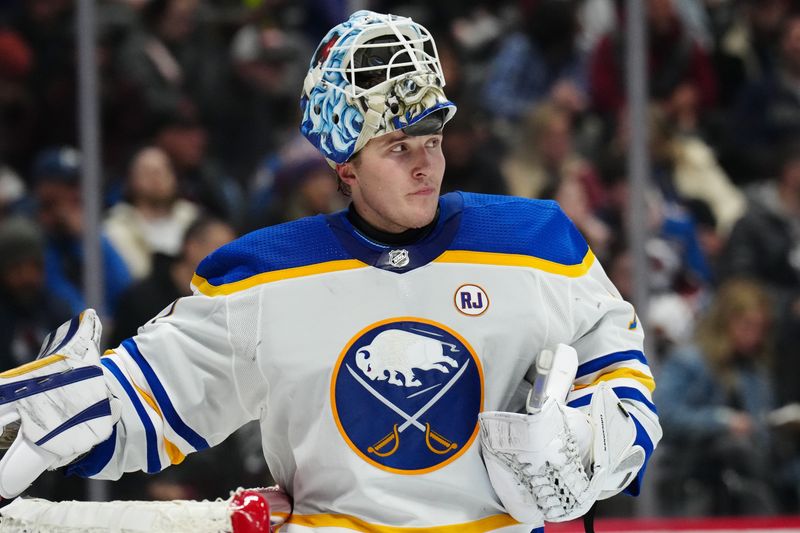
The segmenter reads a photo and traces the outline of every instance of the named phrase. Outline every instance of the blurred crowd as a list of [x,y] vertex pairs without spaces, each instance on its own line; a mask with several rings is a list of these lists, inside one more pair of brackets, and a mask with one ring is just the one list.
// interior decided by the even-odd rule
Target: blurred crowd
[[[583,233],[624,297],[633,297],[632,259],[627,241],[629,191],[626,160],[631,133],[626,117],[625,0],[109,0],[97,2],[103,191],[102,256],[105,280],[106,345],[114,346],[176,298],[187,294],[196,263],[216,247],[258,227],[345,207],[332,170],[298,131],[300,86],[314,48],[326,31],[359,7],[410,16],[433,32],[447,80],[446,93],[460,108],[446,129],[443,146],[447,162],[444,189],[556,199]],[[651,467],[657,514],[668,515],[800,513],[800,241],[800,3],[789,0],[646,0],[650,180],[647,187],[646,248],[651,296],[646,312],[657,386],[655,397],[666,436]],[[78,134],[76,30],[74,0],[5,0],[0,11],[0,369],[33,360],[46,333],[85,307],[83,280],[81,169]],[[216,449],[195,456],[157,476],[130,476],[112,487],[112,497],[148,499],[215,498],[240,485],[265,485],[269,474],[260,455],[258,428],[246,427]],[[81,499],[77,483],[54,474],[39,481],[31,493],[53,499]]]

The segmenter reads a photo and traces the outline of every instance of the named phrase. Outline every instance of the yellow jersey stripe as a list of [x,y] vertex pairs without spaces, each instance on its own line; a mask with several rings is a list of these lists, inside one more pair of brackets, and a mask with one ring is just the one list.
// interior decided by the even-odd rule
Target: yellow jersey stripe
[[220,285],[214,285],[204,278],[195,273],[191,283],[203,294],[209,296],[229,295],[259,285],[289,279],[319,274],[350,270],[369,266],[359,260],[349,259],[347,260],[339,260],[261,273],[239,281]]
[[627,368],[621,368],[599,376],[591,384],[579,385],[574,385],[574,390],[578,390],[593,386],[601,382],[624,378],[636,380],[646,387],[651,393],[655,390],[655,382],[653,377],[638,370]]
[[346,528],[358,531],[368,531],[372,533],[419,533],[423,532],[436,533],[482,533],[500,528],[520,524],[508,515],[494,515],[475,521],[451,525],[416,527],[397,527],[370,523],[356,517],[347,515],[318,514],[310,515],[301,515],[293,514],[286,523],[308,527],[335,527]]
[[13,369],[0,373],[0,378],[14,378],[34,371],[54,363],[61,361],[66,358],[65,356],[56,354],[37,360],[27,363]]
[[580,264],[567,265],[532,256],[518,254],[466,251],[460,250],[446,251],[433,261],[436,263],[448,263],[471,264],[524,267],[532,268],[550,273],[571,277],[579,277],[586,274],[596,259],[590,248]]
[[[170,459],[171,465],[180,464],[185,459],[185,455],[180,451],[178,447],[167,439],[164,438],[165,451]],[[154,400],[149,394],[134,383],[130,382],[138,393],[152,409],[154,409],[163,421],[163,416],[158,406]]]

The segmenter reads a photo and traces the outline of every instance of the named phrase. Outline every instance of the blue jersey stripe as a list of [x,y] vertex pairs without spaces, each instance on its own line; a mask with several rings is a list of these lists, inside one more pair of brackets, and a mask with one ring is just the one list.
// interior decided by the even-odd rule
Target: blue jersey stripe
[[115,377],[126,392],[140,419],[145,430],[147,463],[147,473],[155,473],[161,471],[161,464],[158,452],[156,431],[137,393],[116,364],[110,358],[104,357],[101,362]]
[[116,447],[116,425],[114,425],[111,436],[105,441],[96,446],[79,460],[67,466],[66,471],[66,475],[76,475],[80,477],[90,477],[95,475],[101,471],[108,463],[112,457]]
[[[653,413],[657,414],[657,409],[654,403],[647,398],[642,392],[635,388],[622,386],[618,387],[612,387],[612,389],[620,399],[629,399],[639,401],[646,405]],[[589,405],[593,394],[591,393],[566,403],[568,407],[576,408]]]
[[642,392],[635,388],[631,387],[611,387],[620,399],[629,399],[638,401],[644,404],[655,414],[657,414],[657,409],[654,403],[647,398]]
[[589,405],[592,397],[591,393],[576,399],[568,402],[567,405],[568,407],[577,408]]
[[181,437],[198,451],[209,447],[207,441],[185,423],[179,415],[171,402],[167,393],[153,369],[143,356],[132,337],[122,341],[122,345],[140,368],[154,396],[156,402],[159,406],[167,422],[175,431]]
[[111,415],[109,401],[107,398],[98,402],[79,413],[63,423],[34,443],[38,446],[41,446],[53,438],[75,426],[81,423],[98,418]]
[[616,352],[599,357],[582,364],[578,368],[576,374],[577,378],[596,372],[613,364],[625,361],[635,360],[647,365],[647,361],[645,356],[641,351],[635,350],[627,350],[629,351]]
[[642,425],[633,414],[631,414],[636,430],[636,436],[634,444],[642,447],[645,453],[645,462],[637,474],[636,478],[625,488],[623,492],[632,496],[637,496],[640,490],[647,465],[654,450],[654,446],[651,439]]

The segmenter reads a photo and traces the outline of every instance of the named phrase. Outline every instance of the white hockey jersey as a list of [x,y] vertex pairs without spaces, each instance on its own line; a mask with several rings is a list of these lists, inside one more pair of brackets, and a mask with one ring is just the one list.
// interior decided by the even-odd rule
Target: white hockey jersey
[[[575,346],[581,362],[568,405],[588,406],[594,385],[607,380],[630,410],[638,431],[637,440],[649,457],[661,434],[651,395],[655,384],[642,351],[643,335],[632,306],[622,300],[578,231],[554,202],[459,193],[442,196],[437,225],[420,243],[392,248],[370,241],[353,227],[343,213],[308,218],[256,231],[220,248],[201,263],[193,280],[194,296],[179,299],[101,360],[115,394],[124,400],[124,411],[112,437],[71,468],[72,472],[91,477],[115,479],[131,470],[155,472],[180,461],[184,455],[217,444],[249,420],[260,419],[265,457],[274,477],[294,499],[294,513],[282,531],[405,531],[410,527],[432,532],[542,531],[542,524],[518,524],[505,511],[493,491],[480,454],[478,415],[482,410],[519,410],[530,385],[523,378],[541,349],[563,343]],[[642,471],[626,491],[638,493]]]

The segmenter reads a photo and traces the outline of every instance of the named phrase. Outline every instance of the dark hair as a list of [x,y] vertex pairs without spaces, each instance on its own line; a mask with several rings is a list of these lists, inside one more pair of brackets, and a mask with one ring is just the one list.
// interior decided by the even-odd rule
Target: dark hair
[[3,220],[0,224],[0,272],[4,272],[10,267],[30,259],[40,262],[44,260],[44,251],[45,245],[41,230],[35,223],[25,218],[16,216]]
[[153,30],[166,12],[169,5],[172,0],[149,0],[141,10],[141,18],[143,23],[148,29]]
[[184,232],[182,242],[182,249],[190,241],[202,239],[202,238],[209,228],[217,225],[230,226],[230,224],[221,218],[206,214],[202,214],[188,226]]

